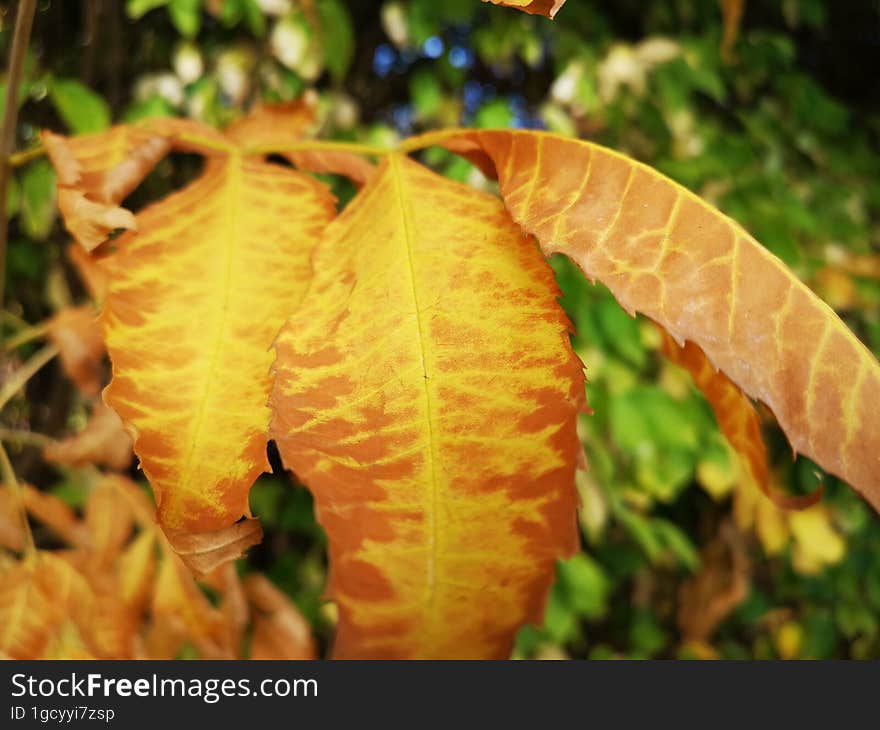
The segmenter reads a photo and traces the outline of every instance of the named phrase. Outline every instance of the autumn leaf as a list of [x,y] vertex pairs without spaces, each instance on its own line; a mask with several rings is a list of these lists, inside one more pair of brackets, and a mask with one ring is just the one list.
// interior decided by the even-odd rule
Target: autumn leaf
[[753,483],[778,507],[786,509],[803,509],[812,505],[821,499],[823,491],[821,486],[809,495],[790,495],[782,493],[772,486],[765,445],[762,437],[760,416],[754,406],[740,389],[723,373],[716,371],[700,348],[691,342],[686,342],[684,347],[679,347],[669,334],[661,329],[662,345],[663,352],[672,362],[688,371],[696,385],[705,395],[715,414],[721,431],[742,459]]
[[66,373],[85,395],[96,395],[102,386],[104,373],[103,365],[105,350],[103,339],[94,313],[89,305],[77,307],[68,307],[60,310],[47,321],[47,333],[51,341],[58,347],[62,365]]
[[[114,252],[100,261],[110,283],[101,317],[114,376],[103,397],[122,418],[133,439],[135,451],[156,495],[160,523],[170,531],[209,532],[227,528],[249,512],[247,494],[256,476],[268,467],[265,454],[272,341],[286,316],[297,307],[311,277],[310,254],[321,232],[335,214],[334,201],[326,187],[312,178],[245,153],[241,146],[211,129],[180,120],[160,120],[150,127],[150,135],[165,134],[169,145],[207,155],[204,173],[186,188],[143,210],[136,216],[136,228],[113,241]],[[145,163],[157,158],[140,152],[153,145],[142,129],[115,128],[102,137],[108,159],[98,168],[101,139],[54,140],[55,160],[62,152],[75,160],[84,192],[107,201],[147,173]]]
[[251,640],[250,658],[257,660],[309,660],[317,658],[317,650],[309,623],[285,594],[277,588],[262,574],[251,574],[244,580],[244,589],[253,613],[253,634]]
[[720,528],[718,534],[701,552],[701,568],[696,575],[684,581],[679,589],[677,622],[685,641],[700,645],[706,645],[722,621],[747,597],[750,587],[748,558],[742,537],[730,523],[723,523]]
[[190,570],[198,577],[205,577],[222,564],[240,558],[248,548],[260,543],[263,535],[258,519],[245,519],[230,526],[215,531],[194,533],[165,530],[168,541]]
[[52,463],[76,466],[81,466],[89,464],[103,465],[111,469],[120,470],[126,469],[132,462],[132,444],[131,439],[124,429],[122,421],[114,411],[102,403],[97,402],[85,427],[82,431],[57,442],[52,442],[44,447],[43,455],[46,460]]
[[328,593],[338,604],[340,617],[334,652],[336,657],[506,657],[519,625],[540,619],[556,559],[577,549],[574,474],[580,448],[575,419],[583,404],[583,372],[569,344],[567,322],[558,305],[552,272],[532,242],[518,231],[496,198],[437,175],[407,158],[391,155],[325,234],[315,253],[315,277],[309,295],[278,336],[271,433],[285,462],[315,493],[318,517],[328,534],[331,566]]
[[538,14],[553,18],[559,10],[564,4],[565,0],[483,0],[483,2],[491,2],[492,4],[515,8],[531,14]]
[[450,131],[427,134],[404,145],[410,150],[436,143],[467,156],[489,174],[497,174],[503,199],[514,220],[537,238],[545,254],[565,253],[593,280],[603,281],[628,313],[642,312],[663,326],[679,343],[692,342],[749,397],[763,402],[772,410],[795,449],[847,481],[880,509],[880,422],[872,410],[880,398],[880,365],[870,352],[828,307],[799,281],[787,267],[737,224],[690,192],[645,165],[596,144],[533,131]]

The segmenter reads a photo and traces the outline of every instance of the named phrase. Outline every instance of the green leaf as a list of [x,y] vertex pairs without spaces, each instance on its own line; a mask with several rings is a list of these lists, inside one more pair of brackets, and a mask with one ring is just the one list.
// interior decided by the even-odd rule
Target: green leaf
[[55,108],[65,125],[75,134],[81,134],[101,131],[109,127],[111,122],[111,115],[110,108],[101,96],[74,79],[50,79],[48,86],[49,96]]
[[50,163],[44,158],[31,164],[25,169],[21,182],[21,201],[20,224],[24,232],[31,238],[37,240],[43,240],[47,238],[53,226],[56,213],[55,202],[56,198],[55,173]]
[[344,79],[350,67],[354,53],[354,35],[351,18],[345,6],[338,0],[320,0],[317,5],[326,66],[335,82],[339,82]]
[[129,18],[138,19],[151,10],[168,5],[169,0],[128,0],[126,7],[126,12]]
[[168,10],[169,16],[173,24],[180,34],[187,38],[193,38],[198,34],[201,24],[201,4],[200,0],[170,0],[168,3]]
[[566,561],[560,562],[557,567],[558,583],[564,592],[569,606],[579,615],[589,618],[600,618],[607,612],[610,587],[609,581],[599,564],[588,555],[581,553]]

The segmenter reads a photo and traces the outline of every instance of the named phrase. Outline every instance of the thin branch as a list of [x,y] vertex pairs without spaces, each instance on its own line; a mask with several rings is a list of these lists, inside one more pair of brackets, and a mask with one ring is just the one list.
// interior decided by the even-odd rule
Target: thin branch
[[56,345],[50,344],[41,349],[10,377],[0,390],[0,411],[17,392],[23,388],[30,378],[41,368],[58,354],[59,350]]
[[10,167],[17,167],[25,164],[45,154],[45,149],[40,143],[27,149],[16,152],[10,155],[8,161]]
[[9,442],[27,446],[44,447],[55,443],[54,439],[40,433],[24,430],[11,429],[0,427],[0,442]]
[[34,540],[27,514],[24,492],[16,477],[6,451],[0,442],[0,478],[13,492],[18,509],[24,537],[25,541],[25,555],[36,555],[36,549]]
[[25,328],[11,336],[5,343],[5,350],[10,351],[36,339],[43,337],[48,332],[48,326],[44,323]]
[[2,127],[0,131],[0,309],[3,305],[6,270],[6,251],[8,218],[6,208],[6,201],[10,169],[9,160],[14,144],[17,125],[19,88],[21,80],[24,60],[31,32],[35,10],[36,0],[20,0],[11,47],[7,78],[7,85]]

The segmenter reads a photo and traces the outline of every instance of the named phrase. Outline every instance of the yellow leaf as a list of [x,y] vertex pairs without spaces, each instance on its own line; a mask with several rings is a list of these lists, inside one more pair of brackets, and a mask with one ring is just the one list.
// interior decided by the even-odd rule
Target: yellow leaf
[[496,198],[434,174],[406,158],[391,155],[325,234],[315,254],[315,277],[309,295],[278,336],[271,430],[284,461],[315,492],[318,517],[328,534],[331,565],[328,593],[339,605],[339,626],[334,652],[337,657],[506,657],[518,626],[540,618],[556,560],[577,549],[574,474],[579,451],[575,417],[583,405],[583,368],[569,346],[568,324],[554,297],[558,294],[551,271],[532,241],[522,235]]
[[146,128],[117,127],[101,135],[70,140],[52,138],[51,149],[63,184],[101,201],[119,202],[120,192],[137,184],[160,156],[158,138],[170,147],[197,151],[207,156],[204,173],[186,188],[141,211],[136,217],[137,232],[130,231],[109,244],[114,252],[100,261],[110,284],[101,318],[114,376],[103,397],[122,418],[156,497],[160,524],[173,532],[208,532],[227,528],[248,512],[247,495],[254,478],[266,468],[270,345],[285,317],[298,306],[311,277],[310,254],[322,230],[335,214],[334,201],[326,187],[312,178],[248,154],[234,141],[206,127],[181,120],[158,120]]
[[641,312],[662,325],[679,343],[692,342],[747,395],[770,406],[795,449],[844,479],[880,509],[880,422],[874,411],[880,399],[880,367],[876,359],[832,311],[743,228],[682,187],[643,164],[591,143],[539,132],[452,130],[428,134],[407,142],[406,150],[438,144],[469,157],[488,174],[498,173],[501,194],[514,220],[537,238],[546,254],[566,253],[590,279],[604,282],[628,313]]
[[811,509],[789,515],[789,522],[794,544],[792,560],[797,571],[807,574],[817,573],[825,567],[837,563],[844,557],[846,545],[843,539],[832,527],[830,514],[825,506],[817,505]]

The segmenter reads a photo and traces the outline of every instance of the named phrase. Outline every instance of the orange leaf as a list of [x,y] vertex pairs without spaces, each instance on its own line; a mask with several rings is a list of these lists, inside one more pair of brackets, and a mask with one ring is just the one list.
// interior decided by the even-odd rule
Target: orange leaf
[[77,307],[68,307],[57,312],[47,323],[47,331],[51,340],[59,349],[62,366],[69,377],[86,395],[96,395],[100,389],[103,379],[103,362],[105,347],[94,313],[89,305]]
[[289,598],[261,574],[251,574],[244,580],[244,590],[254,614],[250,658],[256,660],[311,660],[317,658],[317,649],[310,625]]
[[603,281],[629,313],[642,312],[662,325],[678,342],[691,341],[746,394],[769,405],[794,447],[858,489],[876,508],[880,508],[880,422],[873,410],[880,399],[880,366],[873,355],[820,299],[739,225],[653,169],[598,145],[545,133],[521,131],[450,131],[429,134],[407,143],[408,150],[437,143],[467,156],[489,173],[497,169],[501,193],[514,220],[538,238],[546,255],[565,252],[590,279]]
[[483,2],[490,2],[494,4],[518,9],[530,14],[538,14],[553,18],[559,10],[564,4],[566,0],[483,0]]
[[48,462],[74,466],[81,466],[89,464],[104,465],[112,469],[121,470],[126,469],[132,462],[132,444],[130,436],[125,432],[121,419],[114,411],[98,401],[86,426],[82,431],[61,441],[47,445],[43,450],[43,456]]
[[663,352],[671,361],[687,370],[713,409],[721,431],[731,445],[740,455],[753,482],[776,506],[786,509],[804,509],[818,502],[824,490],[820,487],[811,494],[802,496],[782,494],[771,487],[765,446],[761,432],[760,415],[744,393],[726,376],[714,368],[700,348],[691,342],[686,342],[684,347],[679,347],[670,335],[660,328],[663,341]]
[[571,348],[552,273],[533,243],[519,232],[495,197],[436,175],[408,159],[394,155],[384,161],[368,184],[327,230],[315,254],[315,276],[310,294],[278,335],[271,432],[285,463],[315,492],[318,517],[329,535],[331,568],[328,594],[338,602],[340,617],[334,653],[340,657],[503,657],[509,654],[515,631],[525,622],[540,620],[556,559],[577,549],[574,476],[579,450],[575,419],[583,403],[583,371]]

